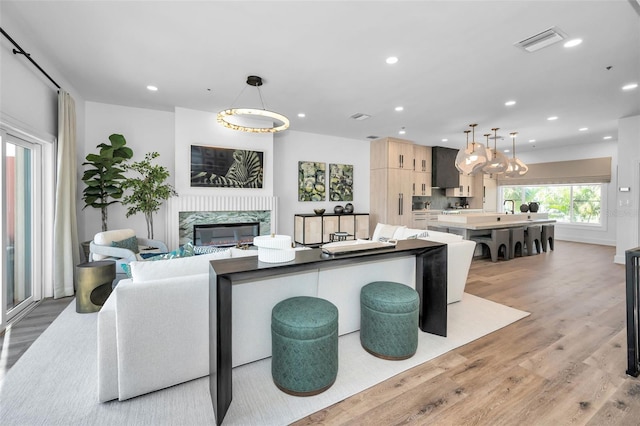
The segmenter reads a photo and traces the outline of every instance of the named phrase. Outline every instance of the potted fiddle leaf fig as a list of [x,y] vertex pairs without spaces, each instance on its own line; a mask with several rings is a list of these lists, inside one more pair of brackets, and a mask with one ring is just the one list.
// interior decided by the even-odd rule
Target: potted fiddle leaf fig
[[154,239],[153,224],[153,216],[154,212],[158,211],[163,202],[169,198],[178,195],[174,188],[170,184],[164,183],[170,174],[166,167],[151,163],[155,159],[160,155],[156,152],[151,152],[146,154],[144,160],[125,165],[125,169],[137,172],[141,176],[126,179],[123,186],[126,189],[130,189],[131,193],[125,196],[122,201],[123,205],[129,206],[126,215],[128,217],[140,212],[144,213],[147,226],[147,238]]
[[84,173],[82,179],[86,186],[81,197],[86,205],[82,208],[90,207],[101,209],[102,231],[106,231],[108,227],[108,206],[118,202],[123,195],[123,189],[122,185],[125,179],[123,166],[128,159],[132,158],[134,152],[126,144],[126,138],[120,134],[113,134],[109,136],[110,144],[104,143],[97,145],[100,152],[88,154],[82,164],[90,167]]

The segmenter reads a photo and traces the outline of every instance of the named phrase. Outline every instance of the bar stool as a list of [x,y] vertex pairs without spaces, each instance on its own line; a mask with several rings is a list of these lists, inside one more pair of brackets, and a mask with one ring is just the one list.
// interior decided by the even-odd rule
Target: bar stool
[[326,299],[304,296],[299,296],[286,299],[276,304],[272,310],[271,324],[272,344],[272,378],[277,387],[284,392],[296,396],[309,396],[316,395],[328,389],[336,380],[338,368],[338,308]]
[[541,236],[542,250],[547,253],[547,243],[551,250],[554,250],[554,225],[548,224],[542,226]]
[[508,229],[492,229],[490,237],[479,236],[470,238],[478,244],[484,244],[489,251],[492,262],[497,262],[501,249],[504,249],[502,250],[504,260],[509,260],[510,256],[509,252],[510,242],[510,233]]
[[525,242],[524,233],[524,227],[518,227],[514,228],[509,228],[509,257],[512,259],[516,257],[516,252],[519,251],[519,255],[522,256],[524,255],[524,246]]
[[[537,225],[533,226],[528,226],[525,231],[525,243],[527,251],[528,256],[541,253],[541,226]],[[535,248],[536,252],[534,252],[534,244]]]

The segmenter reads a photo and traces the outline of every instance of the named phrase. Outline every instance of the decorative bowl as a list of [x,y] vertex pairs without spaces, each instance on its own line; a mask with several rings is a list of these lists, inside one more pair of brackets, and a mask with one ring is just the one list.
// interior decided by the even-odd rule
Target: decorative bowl
[[313,210],[316,215],[323,215],[325,211],[325,209],[321,208],[323,209],[315,209]]
[[344,210],[344,207],[340,205],[338,205],[334,207],[334,213],[337,214],[343,214]]

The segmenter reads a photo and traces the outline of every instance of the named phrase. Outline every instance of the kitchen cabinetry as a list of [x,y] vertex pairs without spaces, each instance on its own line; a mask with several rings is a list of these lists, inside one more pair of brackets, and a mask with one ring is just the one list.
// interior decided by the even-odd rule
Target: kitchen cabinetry
[[413,184],[412,195],[419,196],[432,196],[431,185],[431,173],[413,172]]
[[483,175],[483,212],[497,212],[497,180],[495,175]]
[[476,192],[475,187],[475,176],[472,175],[470,176],[459,173],[459,186],[455,188],[446,188],[446,196],[457,197],[474,197]]
[[429,213],[426,211],[413,211],[412,214],[411,228],[416,229],[427,229],[428,224],[429,220]]
[[410,141],[392,138],[383,138],[371,142],[370,147],[371,160],[370,165],[370,227],[374,227],[378,223],[384,223],[409,226],[411,221],[411,214],[412,198],[414,191],[414,144]]
[[413,163],[414,167],[413,180],[413,188],[412,195],[419,196],[432,196],[431,185],[432,152],[430,147],[419,145],[413,145]]
[[460,186],[459,177],[460,173],[455,166],[455,159],[459,150],[443,147],[432,147],[432,187],[449,188],[455,188]]
[[369,239],[369,214],[359,213],[352,214],[327,214],[323,215],[307,214],[296,214],[294,217],[294,241],[297,243],[310,246],[319,245],[330,242],[333,234],[337,232],[345,232],[348,234],[347,239],[351,240],[356,239]]

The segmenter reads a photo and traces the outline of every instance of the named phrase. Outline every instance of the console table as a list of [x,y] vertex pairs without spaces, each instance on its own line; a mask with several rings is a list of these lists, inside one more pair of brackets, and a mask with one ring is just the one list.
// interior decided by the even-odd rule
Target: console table
[[210,265],[209,308],[210,330],[209,344],[210,348],[210,392],[217,425],[221,424],[232,401],[232,287],[250,281],[315,270],[321,270],[353,266],[363,263],[411,256],[415,256],[415,277],[416,289],[420,297],[419,326],[421,330],[429,333],[446,336],[447,328],[447,248],[445,244],[415,239],[399,241],[395,247],[333,255],[323,253],[321,249],[303,250],[296,252],[296,258],[289,262],[276,264],[259,262],[256,256],[212,261]]
[[369,213],[363,213],[339,214],[327,213],[322,215],[308,214],[298,214],[294,215],[294,241],[300,244],[310,246],[317,246],[324,243],[332,242],[332,235],[339,232],[345,232],[349,235],[348,239],[367,239],[370,237],[369,232]]

